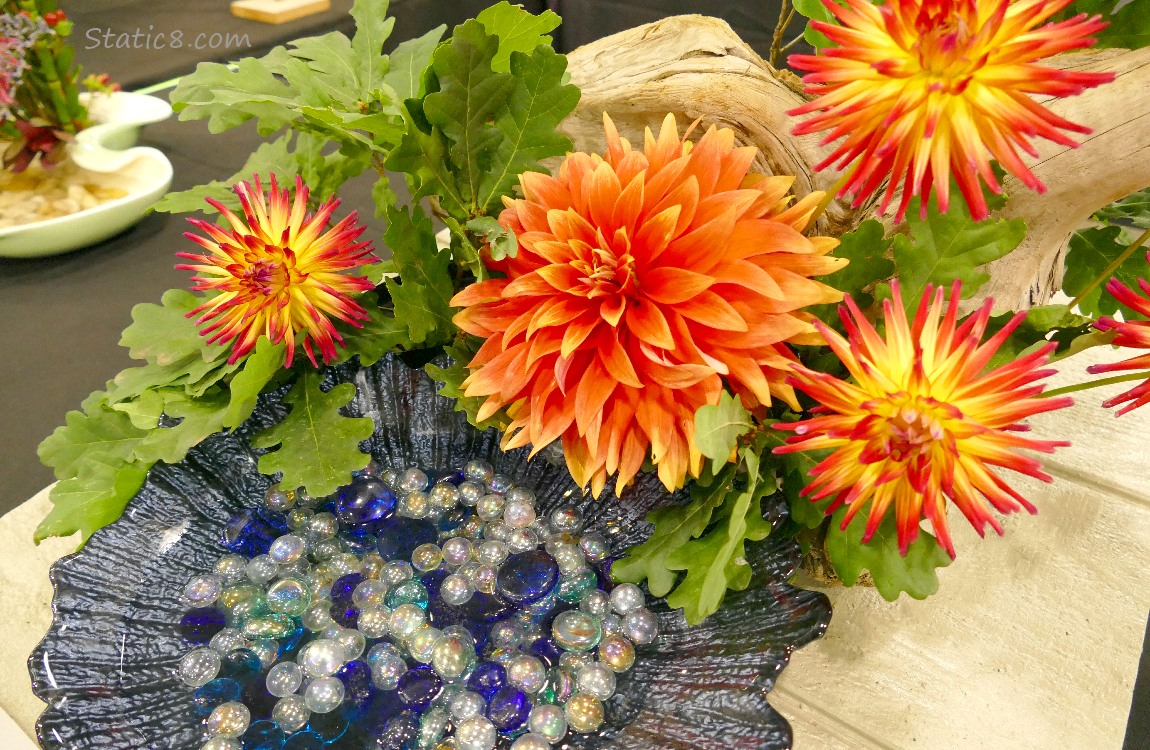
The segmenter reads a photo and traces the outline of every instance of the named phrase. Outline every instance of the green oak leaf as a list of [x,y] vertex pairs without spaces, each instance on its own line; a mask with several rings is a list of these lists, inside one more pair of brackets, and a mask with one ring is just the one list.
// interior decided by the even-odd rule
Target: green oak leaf
[[343,335],[346,347],[342,352],[338,361],[344,361],[358,355],[362,366],[372,365],[387,353],[403,348],[412,348],[407,325],[380,307],[377,296],[374,292],[368,292],[359,298],[369,317],[358,329],[342,324],[337,324],[337,328]]
[[177,390],[167,394],[164,409],[165,416],[180,420],[178,424],[170,427],[152,429],[137,446],[135,452],[136,459],[153,464],[157,460],[169,463],[175,463],[184,459],[189,449],[197,445],[209,436],[223,429],[229,401],[228,394],[217,388],[213,393],[201,398],[192,398]]
[[765,447],[763,457],[764,463],[774,467],[777,478],[782,480],[781,488],[788,501],[791,520],[807,528],[816,528],[821,525],[825,517],[825,511],[834,498],[828,498],[816,503],[801,495],[802,491],[812,479],[810,473],[820,461],[831,452],[826,450],[776,454],[771,451],[786,444],[784,432],[772,430],[761,437]]
[[531,53],[541,45],[550,46],[553,40],[549,34],[561,24],[561,18],[550,9],[536,16],[519,6],[512,5],[505,0],[482,11],[476,18],[488,34],[499,38],[499,48],[492,60],[491,67],[494,71],[505,72],[511,69],[511,57],[514,52]]
[[442,384],[439,394],[453,401],[455,410],[466,414],[469,423],[481,430],[495,427],[503,430],[509,421],[499,413],[483,421],[477,420],[478,413],[486,399],[482,397],[466,396],[462,383],[472,373],[467,367],[482,342],[479,338],[463,336],[445,349],[452,361],[448,367],[443,367],[430,363],[425,366],[425,370],[432,379]]
[[91,413],[71,411],[66,414],[64,426],[59,427],[40,443],[37,451],[41,461],[47,466],[52,467],[57,478],[62,480],[85,475],[94,464],[122,465],[134,461],[136,449],[150,432],[133,425],[131,417],[127,414],[104,407],[100,407]]
[[430,63],[432,55],[443,36],[447,26],[440,25],[420,37],[400,43],[390,55],[390,68],[384,77],[384,81],[396,94],[397,101],[403,102],[408,99],[419,98],[425,93],[421,86],[423,74]]
[[[822,0],[792,0],[792,4],[795,11],[808,19],[820,21],[830,24],[838,25],[837,21],[832,14],[824,5]],[[817,50],[838,46],[823,34],[815,29],[808,23],[803,35],[804,39]]]
[[916,309],[927,284],[948,287],[956,279],[962,281],[962,298],[969,298],[991,277],[978,267],[1007,255],[1020,243],[1026,232],[1025,222],[1018,220],[990,220],[975,222],[961,202],[955,201],[947,214],[940,213],[932,197],[926,220],[918,218],[918,199],[912,200],[908,212],[909,237],[905,235],[895,237],[893,247],[895,263],[904,305],[909,312]]
[[755,428],[751,414],[744,407],[740,399],[724,390],[717,405],[705,405],[699,408],[695,416],[695,442],[702,454],[713,461],[716,470],[727,462],[738,444],[739,438]]
[[950,564],[951,559],[932,534],[920,530],[918,537],[909,547],[906,557],[900,556],[893,513],[888,513],[870,541],[864,545],[861,540],[866,526],[866,513],[860,511],[845,531],[839,529],[848,508],[844,507],[834,513],[827,533],[826,548],[830,560],[844,585],[853,587],[863,570],[869,571],[879,593],[888,601],[895,601],[903,591],[915,599],[924,599],[938,590],[936,569]]
[[1108,223],[1116,223],[1123,222],[1145,228],[1150,226],[1150,188],[1147,188],[1112,203],[1096,212],[1094,216],[1097,220]]
[[136,304],[131,311],[133,323],[124,330],[119,345],[129,348],[129,354],[133,359],[144,360],[156,365],[168,366],[191,357],[198,357],[207,363],[216,360],[225,350],[221,347],[207,348],[199,331],[192,319],[186,316],[204,300],[183,289],[171,289],[163,294],[160,305],[149,303]]
[[[1116,226],[1079,230],[1070,239],[1062,290],[1068,295],[1076,298],[1094,279],[1098,278],[1127,247],[1119,238],[1123,228]],[[1079,302],[1079,310],[1090,316],[1111,315],[1120,310],[1127,319],[1137,319],[1138,314],[1121,304],[1104,289],[1105,281],[1085,295]],[[1134,289],[1138,289],[1138,279],[1146,273],[1146,253],[1136,251],[1112,273],[1111,277]]]
[[181,120],[208,119],[210,133],[220,133],[255,118],[260,135],[270,135],[296,118],[297,114],[293,109],[294,93],[290,85],[276,75],[279,70],[267,63],[282,58],[284,48],[276,48],[281,51],[276,55],[275,50],[266,59],[244,58],[235,63],[234,72],[228,65],[210,62],[199,63],[193,73],[182,78],[170,95],[170,99]]
[[449,270],[450,254],[437,248],[433,224],[417,204],[413,209],[391,208],[388,213],[388,228],[385,234],[385,243],[392,253],[392,262],[399,275],[398,279],[389,278],[385,282],[394,304],[395,318],[408,328],[411,343],[431,346],[442,343],[453,337],[455,328],[451,321],[452,311],[449,302],[454,294],[454,285]]
[[655,526],[651,536],[644,542],[629,549],[625,556],[613,564],[611,571],[616,581],[638,583],[646,579],[651,595],[662,597],[670,593],[678,576],[677,569],[670,569],[668,558],[690,541],[701,536],[710,524],[715,511],[728,497],[735,471],[734,465],[729,465],[708,482],[703,479],[691,486],[691,500],[687,505],[659,508],[649,513],[646,520]]
[[389,57],[383,54],[383,45],[391,35],[396,19],[387,16],[388,4],[387,0],[355,0],[349,14],[354,18],[356,29],[350,44],[352,54],[354,75],[358,85],[357,93],[360,98],[366,101],[372,97],[381,79],[386,83],[386,74],[389,68]]
[[260,457],[257,468],[264,474],[282,473],[285,486],[305,488],[312,496],[321,497],[331,493],[351,479],[352,473],[365,467],[370,459],[369,455],[360,451],[359,443],[369,438],[373,431],[373,423],[370,417],[344,417],[339,410],[355,399],[355,384],[345,383],[334,387],[326,393],[321,390],[322,374],[310,370],[304,372],[283,401],[292,408],[283,421],[253,437],[252,446],[259,448],[280,447]]
[[547,158],[564,155],[573,148],[571,139],[555,131],[559,124],[574,110],[580,99],[580,91],[575,85],[563,84],[567,66],[566,58],[547,47],[540,47],[531,53],[516,52],[511,56],[510,69],[514,82],[507,104],[497,113],[496,126],[503,136],[494,154],[491,170],[480,185],[477,203],[481,212],[496,214],[503,208],[502,197],[513,194],[522,173],[530,171],[546,172],[539,162]]
[[119,518],[127,504],[143,485],[149,467],[138,464],[113,465],[97,464],[83,477],[71,478],[58,482],[51,490],[50,497],[53,507],[34,532],[34,541],[38,543],[51,536],[69,536],[79,531],[83,543],[97,530]]
[[229,401],[220,422],[222,427],[236,428],[246,420],[254,410],[259,395],[273,378],[283,371],[286,347],[283,343],[273,344],[267,337],[261,337],[252,351],[246,358],[242,368],[232,378],[229,384]]
[[165,394],[162,390],[149,389],[142,392],[138,398],[123,401],[110,405],[113,410],[126,414],[134,427],[144,430],[155,428],[164,412]]
[[481,186],[489,176],[495,152],[504,138],[502,130],[493,122],[508,106],[509,97],[516,86],[516,78],[510,73],[495,73],[491,66],[499,45],[498,38],[487,34],[479,22],[472,20],[456,27],[450,40],[437,48],[432,57],[432,68],[439,83],[439,90],[426,96],[423,102],[423,113],[428,123],[443,133],[447,140],[450,168],[454,172],[466,215],[474,215],[480,211],[479,199]]
[[469,221],[464,227],[488,244],[490,255],[492,259],[497,261],[516,256],[518,248],[518,240],[513,230],[504,228],[493,216],[481,216]]
[[[833,252],[833,256],[848,259],[849,264],[827,276],[818,277],[819,281],[851,296],[862,309],[870,307],[874,300],[871,292],[876,285],[892,277],[895,272],[894,262],[888,257],[894,238],[884,238],[884,226],[876,220],[868,219],[860,224],[856,229],[841,236],[839,245]],[[839,305],[819,305],[809,310],[830,326],[838,328],[841,324],[837,311]]]
[[667,569],[686,571],[686,576],[666,599],[669,606],[683,609],[688,624],[697,624],[717,610],[728,589],[744,590],[751,580],[751,569],[745,558],[745,545],[749,532],[753,532],[752,539],[765,537],[771,528],[760,517],[752,529],[748,522],[755,512],[761,514],[760,503],[763,496],[774,489],[773,483],[761,481],[758,455],[754,449],[748,448],[740,452],[748,471],[747,488],[728,493],[718,514],[719,521],[714,528],[697,538],[689,540],[669,554],[666,559]]
[[253,175],[258,175],[264,184],[268,184],[270,174],[274,171],[281,180],[297,172],[289,167],[295,160],[290,146],[293,134],[289,131],[273,141],[261,143],[247,159],[242,168],[226,180],[210,182],[187,190],[168,193],[153,206],[156,211],[176,214],[202,211],[213,214],[217,210],[206,202],[205,198],[213,198],[234,211],[241,209],[239,199],[232,187],[241,180],[251,180]]
[[1150,15],[1147,11],[1146,0],[1077,0],[1050,20],[1062,21],[1081,13],[1089,15],[1099,14],[1109,26],[1092,35],[1098,40],[1093,46],[1100,49],[1105,48],[1137,49],[1150,45]]

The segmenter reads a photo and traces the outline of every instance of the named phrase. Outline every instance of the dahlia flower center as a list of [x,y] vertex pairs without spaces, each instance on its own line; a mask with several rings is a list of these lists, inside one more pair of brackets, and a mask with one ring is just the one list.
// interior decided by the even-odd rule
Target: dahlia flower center
[[628,296],[634,293],[638,287],[635,269],[635,258],[629,253],[617,254],[610,249],[594,248],[589,259],[579,259],[572,262],[572,266],[581,273],[586,290],[586,296],[590,299],[609,296]]
[[955,407],[924,396],[912,396],[901,392],[890,395],[879,410],[883,424],[880,433],[882,448],[879,452],[884,458],[900,462],[912,461],[921,455],[930,453],[936,444],[953,442],[953,438],[947,429],[947,422],[961,418],[962,414]]
[[971,0],[938,0],[924,3],[916,20],[918,36],[911,54],[916,55],[921,75],[925,76],[928,91],[952,94],[961,94],[969,83],[970,79],[985,63],[985,55],[971,58],[971,41],[979,32],[976,22],[976,13]]
[[307,276],[296,268],[296,255],[289,249],[267,244],[264,248],[264,257],[248,254],[246,266],[238,270],[236,275],[240,283],[248,293],[269,297],[277,296],[283,293],[293,284],[301,283]]

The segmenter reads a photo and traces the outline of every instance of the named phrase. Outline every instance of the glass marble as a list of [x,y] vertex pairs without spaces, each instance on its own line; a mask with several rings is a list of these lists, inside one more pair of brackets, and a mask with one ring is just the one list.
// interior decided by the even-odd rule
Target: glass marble
[[269,694],[278,697],[285,697],[298,691],[302,683],[304,675],[303,669],[296,662],[286,661],[272,666],[266,677],[266,688]]
[[495,581],[496,591],[510,602],[522,605],[530,604],[543,598],[554,588],[559,578],[559,569],[554,559],[542,549],[522,552],[512,555],[499,567]]
[[189,610],[182,618],[179,625],[179,631],[182,638],[189,643],[195,645],[203,645],[209,643],[213,637],[226,627],[226,619],[223,613],[212,607],[202,607]]
[[552,528],[556,531],[562,533],[575,534],[581,530],[583,523],[583,517],[581,512],[576,508],[572,506],[562,506],[551,512],[548,519]]
[[492,625],[489,637],[492,644],[501,649],[516,649],[526,636],[526,629],[522,622],[515,619],[510,619],[497,622]]
[[528,488],[519,486],[515,486],[506,492],[505,495],[509,503],[513,502],[522,503],[534,507],[537,501],[536,493]]
[[489,494],[482,497],[476,505],[476,511],[479,517],[485,521],[491,522],[501,518],[506,501],[502,495],[494,494]]
[[481,716],[476,716],[463,721],[456,728],[455,740],[458,750],[493,750],[497,741],[498,735],[496,727],[487,719]]
[[215,679],[221,670],[221,655],[216,651],[209,648],[199,648],[189,652],[182,657],[178,669],[178,675],[182,682],[191,687],[200,687]]
[[406,640],[406,644],[413,659],[423,664],[429,664],[432,660],[433,651],[436,644],[442,636],[442,631],[429,625],[423,625],[410,635]]
[[423,519],[432,513],[432,505],[428,495],[423,492],[410,492],[405,494],[400,498],[397,513],[400,516],[411,519]]
[[300,560],[307,553],[307,543],[304,538],[293,534],[289,534],[280,537],[271,543],[267,554],[268,558],[278,565],[287,565]]
[[432,651],[431,663],[438,674],[448,681],[457,681],[476,664],[476,656],[474,646],[455,637],[443,636],[436,642]]
[[599,661],[617,673],[627,672],[634,664],[636,657],[635,647],[626,637],[616,634],[605,635],[599,645],[598,650]]
[[303,728],[307,723],[312,712],[307,706],[305,699],[302,695],[286,695],[277,702],[272,711],[272,719],[288,732],[294,732]]
[[385,607],[369,607],[361,610],[357,622],[357,629],[367,638],[375,639],[384,637],[388,634],[390,627],[391,610]]
[[616,680],[614,672],[609,668],[597,663],[581,666],[576,673],[577,690],[582,693],[586,693],[594,696],[602,701],[606,701],[614,694],[616,686]]
[[305,690],[303,697],[308,708],[314,713],[322,714],[331,712],[343,702],[345,695],[345,686],[338,678],[328,676],[318,678],[310,682]]
[[441,511],[447,511],[453,508],[458,504],[461,494],[459,488],[453,484],[441,481],[434,485],[428,493],[428,498],[431,505]]
[[584,693],[576,693],[564,704],[564,712],[569,728],[576,732],[586,734],[597,731],[601,726],[605,718],[605,710],[602,702],[594,696]]
[[510,750],[549,750],[550,746],[549,742],[544,736],[534,733],[528,733],[517,738],[510,746]]
[[381,574],[381,581],[391,586],[395,586],[413,578],[414,572],[410,563],[405,560],[391,560],[385,564],[384,568]]
[[192,705],[194,713],[200,716],[207,716],[217,707],[226,703],[239,700],[242,691],[242,687],[239,682],[228,678],[218,678],[208,682],[196,689],[193,696]]
[[352,602],[361,609],[383,605],[387,594],[387,585],[377,580],[365,579],[358,584],[352,594]]
[[371,664],[373,685],[382,690],[394,690],[398,686],[399,680],[408,668],[405,660],[396,655],[386,655],[377,659]]
[[310,642],[302,648],[298,656],[298,663],[310,677],[325,677],[333,675],[345,662],[345,651],[343,646],[332,640],[321,639]]
[[623,634],[637,645],[646,645],[654,642],[658,634],[658,623],[655,615],[644,607],[628,613],[623,619]]
[[607,614],[600,619],[604,634],[623,634],[623,627],[622,618],[614,614]]
[[609,596],[612,609],[620,615],[626,615],[644,606],[645,598],[641,589],[633,583],[623,583],[615,586]]
[[522,691],[511,685],[499,689],[490,699],[487,711],[487,717],[499,732],[512,732],[523,726],[527,719],[532,707],[531,703],[527,695]]
[[224,581],[219,575],[213,574],[195,576],[187,584],[184,589],[183,594],[186,601],[193,606],[202,607],[212,604],[218,599],[224,588]]
[[305,628],[311,631],[316,632],[320,631],[329,626],[333,621],[331,617],[330,610],[332,605],[331,601],[321,600],[312,604],[301,617],[301,622]]
[[507,475],[495,473],[487,481],[487,487],[490,492],[504,494],[510,490],[515,486],[513,481]]
[[342,648],[345,661],[357,660],[366,650],[366,638],[362,632],[352,628],[342,628],[337,631],[325,630],[325,636]]
[[225,584],[231,584],[239,582],[245,579],[246,575],[245,571],[247,560],[241,556],[232,554],[223,556],[217,561],[213,569],[215,574],[221,577]]
[[201,746],[199,750],[242,750],[242,746],[240,742],[233,738],[217,737],[213,737]]
[[397,489],[403,492],[410,492],[423,491],[427,489],[429,485],[429,480],[426,474],[421,470],[417,468],[412,468],[403,472],[398,479]]
[[597,646],[602,637],[602,628],[598,619],[584,612],[577,610],[568,610],[556,616],[552,624],[552,636],[557,644],[567,651],[585,652]]
[[560,704],[564,703],[575,693],[576,681],[574,670],[560,666],[549,670],[546,682],[538,697],[547,703]]
[[486,495],[486,489],[484,485],[475,481],[467,480],[459,485],[460,497],[460,503],[466,507],[474,507],[482,497]]
[[262,503],[263,507],[273,511],[284,512],[294,507],[296,503],[296,499],[295,492],[283,489],[277,484],[269,488],[264,497]]
[[393,515],[397,506],[397,495],[386,483],[379,479],[371,477],[361,477],[341,489],[335,507],[335,514],[340,521],[351,526],[359,526],[376,522]]
[[249,648],[235,648],[222,656],[220,672],[223,676],[236,678],[243,681],[261,671],[262,663],[258,655]]
[[268,555],[264,554],[255,557],[250,560],[246,568],[246,576],[255,584],[262,585],[275,578],[278,572],[278,566]]
[[426,613],[424,609],[414,604],[403,604],[392,611],[390,622],[390,630],[393,635],[402,638],[408,637],[417,629],[426,622]]
[[399,584],[388,593],[386,600],[387,606],[395,609],[404,605],[416,605],[423,609],[427,607],[429,600],[429,594],[427,589],[420,581],[412,579]]
[[506,540],[509,550],[513,553],[521,553],[536,549],[539,544],[539,538],[536,532],[530,528],[512,528],[509,533]]
[[494,474],[494,469],[489,462],[479,459],[475,459],[466,463],[464,467],[464,473],[465,479],[475,482],[486,483]]
[[492,661],[482,663],[475,668],[469,676],[467,682],[467,687],[487,700],[497,691],[507,683],[507,670],[503,665]]
[[266,747],[273,747],[280,748],[285,740],[285,730],[275,722],[266,719],[252,722],[240,738],[244,747],[256,749]]
[[520,655],[511,659],[507,665],[508,682],[531,694],[538,693],[542,688],[547,678],[547,669],[542,661],[532,656]]
[[610,554],[610,546],[603,535],[596,532],[585,533],[580,539],[579,545],[588,560],[595,562],[599,562],[606,559]]
[[452,537],[444,542],[441,549],[442,560],[450,566],[458,567],[464,564],[470,560],[474,554],[475,548],[471,541],[463,537]]
[[594,589],[585,593],[579,602],[579,609],[593,616],[601,618],[610,613],[610,602],[609,595],[605,591]]
[[400,677],[397,688],[397,693],[401,701],[408,706],[417,707],[426,706],[439,694],[443,686],[443,679],[429,666],[420,665],[408,670]]
[[510,501],[504,506],[503,515],[503,522],[511,528],[525,528],[530,526],[536,519],[536,513],[534,507],[527,503],[514,501]]
[[244,734],[250,724],[250,710],[242,703],[233,701],[221,705],[214,709],[205,722],[205,730],[210,735],[231,738],[237,738]]
[[599,583],[594,570],[587,568],[574,573],[562,575],[556,591],[557,595],[561,600],[570,603],[577,603],[589,592],[595,589]]
[[474,595],[475,589],[471,582],[464,575],[453,574],[446,577],[441,585],[439,595],[447,603],[454,606],[459,606],[464,604]]
[[494,594],[496,590],[497,569],[492,566],[486,565],[479,565],[472,570],[469,579],[477,591],[486,594]]
[[477,557],[482,564],[498,567],[508,558],[510,551],[506,543],[495,540],[487,540],[478,546]]
[[465,690],[453,696],[449,704],[449,712],[452,719],[457,724],[465,720],[486,713],[487,702],[484,697],[473,691]]
[[242,648],[247,645],[248,639],[243,635],[242,630],[228,627],[221,630],[214,635],[209,643],[209,647],[222,655],[237,648]]
[[556,743],[563,739],[567,732],[567,723],[564,711],[560,707],[549,704],[540,704],[531,709],[528,719],[528,728],[530,732],[539,735],[549,743]]
[[308,534],[318,539],[331,539],[337,535],[339,528],[338,519],[332,513],[324,512],[320,512],[311,516],[307,521],[304,527]]
[[424,573],[432,571],[439,567],[443,559],[443,554],[439,546],[435,544],[423,544],[414,549],[412,555],[412,565],[416,570]]

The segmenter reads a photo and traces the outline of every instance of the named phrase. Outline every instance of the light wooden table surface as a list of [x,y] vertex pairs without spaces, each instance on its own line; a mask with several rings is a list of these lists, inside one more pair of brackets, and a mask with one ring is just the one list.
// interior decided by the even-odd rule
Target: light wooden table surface
[[[770,701],[795,727],[795,750],[964,749],[1100,750],[1122,746],[1150,599],[1150,406],[1117,419],[1098,404],[1121,387],[1078,393],[1075,407],[1033,420],[1034,431],[1045,438],[1069,438],[1075,445],[1044,461],[1055,483],[1013,482],[1039,509],[1038,516],[1013,516],[1005,520],[1006,537],[980,540],[956,513],[952,521],[959,559],[940,574],[941,593],[922,602],[903,597],[892,605],[865,588],[829,590],[835,615],[825,638],[795,653]],[[31,531],[48,506],[45,491],[0,519],[0,590],[7,609],[0,626],[0,706],[29,737],[43,705],[31,694],[25,661],[49,624],[51,591],[46,572],[53,559],[74,549],[74,540],[50,540],[37,548],[30,543]],[[1120,359],[1116,350],[1093,350],[1061,364],[1057,385],[1083,380],[1087,363]],[[19,739],[0,717],[0,749],[22,750]]]

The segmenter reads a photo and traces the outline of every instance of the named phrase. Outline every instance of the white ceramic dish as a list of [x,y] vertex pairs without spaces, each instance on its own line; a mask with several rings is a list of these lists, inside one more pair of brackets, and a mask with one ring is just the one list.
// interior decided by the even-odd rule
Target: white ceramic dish
[[171,115],[171,106],[159,98],[124,92],[92,98],[90,108],[92,116],[101,123],[81,132],[71,150],[71,159],[80,167],[86,170],[85,181],[95,185],[119,188],[127,192],[124,196],[66,216],[0,229],[0,257],[27,258],[55,255],[86,247],[112,237],[134,225],[169,188],[172,180],[172,165],[162,153],[151,147],[134,147],[140,128],[147,124],[162,121]]

